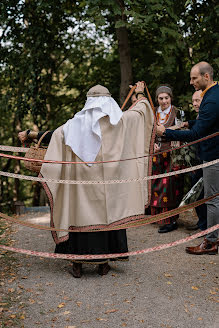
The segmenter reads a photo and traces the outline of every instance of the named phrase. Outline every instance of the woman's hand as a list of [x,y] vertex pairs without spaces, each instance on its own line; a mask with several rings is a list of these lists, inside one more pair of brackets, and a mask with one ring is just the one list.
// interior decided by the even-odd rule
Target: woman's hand
[[154,153],[159,151],[160,150],[160,146],[156,143],[154,143]]
[[18,133],[18,137],[21,142],[22,143],[23,143],[28,139],[27,132],[28,131],[23,131]]
[[139,93],[142,92],[143,94],[144,90],[144,82],[142,82],[138,81],[136,84],[135,93]]

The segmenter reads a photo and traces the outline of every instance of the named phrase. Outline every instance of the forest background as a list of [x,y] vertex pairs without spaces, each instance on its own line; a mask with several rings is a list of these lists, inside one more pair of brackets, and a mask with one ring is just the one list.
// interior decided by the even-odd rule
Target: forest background
[[[17,136],[18,132],[29,128],[42,131],[58,128],[84,106],[88,89],[97,84],[102,84],[108,88],[117,102],[122,104],[129,90],[129,85],[141,80],[146,81],[153,99],[156,86],[168,82],[173,88],[175,106],[180,107],[186,112],[186,119],[193,117],[191,109],[191,96],[194,91],[189,82],[189,73],[192,65],[203,60],[209,62],[214,68],[214,79],[217,80],[219,67],[218,46],[219,35],[218,30],[219,5],[217,0],[173,0],[84,0],[80,1],[64,0],[2,0],[0,6],[0,145],[20,146]],[[40,184],[1,176],[0,187],[0,211],[5,212],[13,211],[16,200],[24,201],[27,206],[43,205],[40,200],[41,188]],[[22,162],[0,158],[0,171],[30,174],[25,169]]]

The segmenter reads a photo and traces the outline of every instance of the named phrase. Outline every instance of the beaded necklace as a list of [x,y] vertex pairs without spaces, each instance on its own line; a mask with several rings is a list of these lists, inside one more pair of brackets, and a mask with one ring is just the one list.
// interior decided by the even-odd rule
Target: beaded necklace
[[167,113],[164,119],[161,119],[160,117],[160,113],[157,112],[156,114],[157,122],[159,122],[161,124],[165,124],[167,122],[172,111],[172,106],[171,104],[171,108],[168,114]]

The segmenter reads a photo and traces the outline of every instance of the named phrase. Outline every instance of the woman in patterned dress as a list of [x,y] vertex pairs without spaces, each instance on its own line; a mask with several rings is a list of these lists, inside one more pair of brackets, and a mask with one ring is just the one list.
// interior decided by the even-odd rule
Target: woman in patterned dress
[[[153,215],[168,211],[178,206],[183,196],[183,176],[181,175],[157,179],[153,180],[152,184],[151,205],[151,214]],[[156,101],[159,105],[156,109],[156,114],[157,122],[168,128],[176,124],[177,110],[172,104],[173,95],[170,86],[164,85],[157,88],[156,93]],[[171,148],[171,142],[167,141],[164,137],[156,137],[155,146],[155,151],[163,151],[162,153],[153,157],[152,175],[154,175],[173,171],[173,166],[171,162],[171,152],[165,152],[165,149]],[[178,228],[177,221],[178,215],[176,215],[158,222],[160,226],[158,230],[159,233],[164,233],[172,231]]]

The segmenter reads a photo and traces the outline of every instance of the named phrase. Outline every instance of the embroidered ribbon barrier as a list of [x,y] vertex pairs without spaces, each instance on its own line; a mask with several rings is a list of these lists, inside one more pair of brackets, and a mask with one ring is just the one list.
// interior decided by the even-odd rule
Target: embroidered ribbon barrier
[[185,243],[197,238],[203,236],[207,233],[209,233],[219,229],[219,224],[216,225],[206,230],[193,235],[170,243],[158,245],[158,246],[153,247],[141,250],[128,252],[124,253],[90,255],[84,255],[64,254],[60,254],[44,252],[40,252],[11,247],[9,246],[0,245],[0,249],[1,248],[7,251],[10,251],[22,254],[30,255],[35,256],[47,258],[59,259],[72,260],[93,259],[114,258],[132,256],[146,254],[151,252],[158,251],[165,249]]
[[[6,154],[0,153],[0,157],[9,158],[19,160],[47,163],[60,164],[96,164],[109,163],[126,161],[138,159],[147,157],[151,156],[155,156],[163,153],[164,152],[169,152],[189,146],[200,142],[205,140],[210,139],[219,135],[219,131],[215,133],[210,135],[194,141],[174,148],[170,148],[164,149],[162,151],[147,155],[140,156],[132,158],[122,159],[118,160],[89,162],[77,161],[79,162],[61,161],[49,160],[35,159],[27,158],[19,156],[15,156]],[[21,152],[25,152],[30,148],[17,147],[5,146],[1,146],[0,144],[0,149],[3,147],[6,152],[7,148],[8,148],[8,151],[14,151],[9,149],[15,148],[18,149],[22,149]],[[19,150],[14,150],[16,152]]]
[[156,222],[162,219],[166,219],[167,218],[187,211],[195,207],[199,206],[216,197],[219,196],[219,193],[211,196],[207,198],[202,199],[187,205],[167,211],[163,213],[157,214],[152,216],[140,215],[133,216],[127,218],[127,220],[122,223],[118,221],[110,224],[106,226],[106,225],[91,226],[77,227],[72,227],[69,229],[59,229],[51,227],[47,227],[42,225],[38,225],[11,217],[5,214],[0,212],[0,217],[13,223],[41,230],[52,231],[75,232],[90,232],[114,230],[126,229],[136,227],[140,227],[152,223]]
[[149,176],[142,178],[131,179],[117,180],[107,180],[103,181],[89,180],[67,180],[45,179],[47,178],[29,176],[1,171],[0,170],[0,175],[8,177],[16,178],[26,180],[55,183],[68,184],[81,184],[85,185],[100,184],[116,184],[129,183],[133,183],[150,180],[167,177],[184,173],[187,173],[198,169],[207,167],[218,163],[219,159],[218,159],[198,165],[183,169],[167,173]]
[[[150,223],[159,221],[160,219],[164,219],[183,212],[200,205],[218,196],[219,194],[216,194],[212,196],[185,206],[152,216],[139,215],[127,218],[127,222],[120,223],[119,221],[107,226],[90,227],[90,226],[78,228],[74,227],[68,230],[62,229],[58,229],[37,225],[36,225],[12,218],[0,212],[0,217],[1,217],[12,222],[33,228],[52,231],[66,231],[70,232],[75,231],[101,231],[125,229],[127,228],[143,226]],[[98,259],[114,257],[123,257],[143,254],[172,247],[189,241],[213,231],[217,230],[219,228],[219,224],[215,226],[189,237],[169,243],[142,250],[124,253],[112,254],[90,255],[56,254],[44,252],[40,252],[16,248],[3,245],[0,245],[2,249],[23,254],[49,258],[72,259]],[[9,177],[44,182],[64,183],[73,184],[107,184],[126,183],[137,182],[160,178],[188,172],[213,165],[219,162],[219,159],[216,160],[188,168],[172,172],[146,177],[139,179],[114,180],[102,181],[86,181],[64,180],[44,179],[46,178],[28,176],[0,171],[0,175]],[[160,154],[164,152],[168,152],[185,147],[216,136],[219,135],[218,132],[209,136],[175,148],[171,148],[155,153],[155,154],[120,160],[92,162],[86,162],[87,163],[93,163],[97,164],[102,163],[107,163],[131,160]],[[70,162],[46,160],[28,159],[23,157],[8,155],[0,153],[0,157],[48,163],[59,164],[84,164],[85,162]],[[19,147],[1,146],[0,144],[0,150],[18,152],[26,152],[28,148]]]
[[22,147],[6,146],[0,145],[0,150],[4,151],[15,152],[27,152],[29,149],[30,148]]

